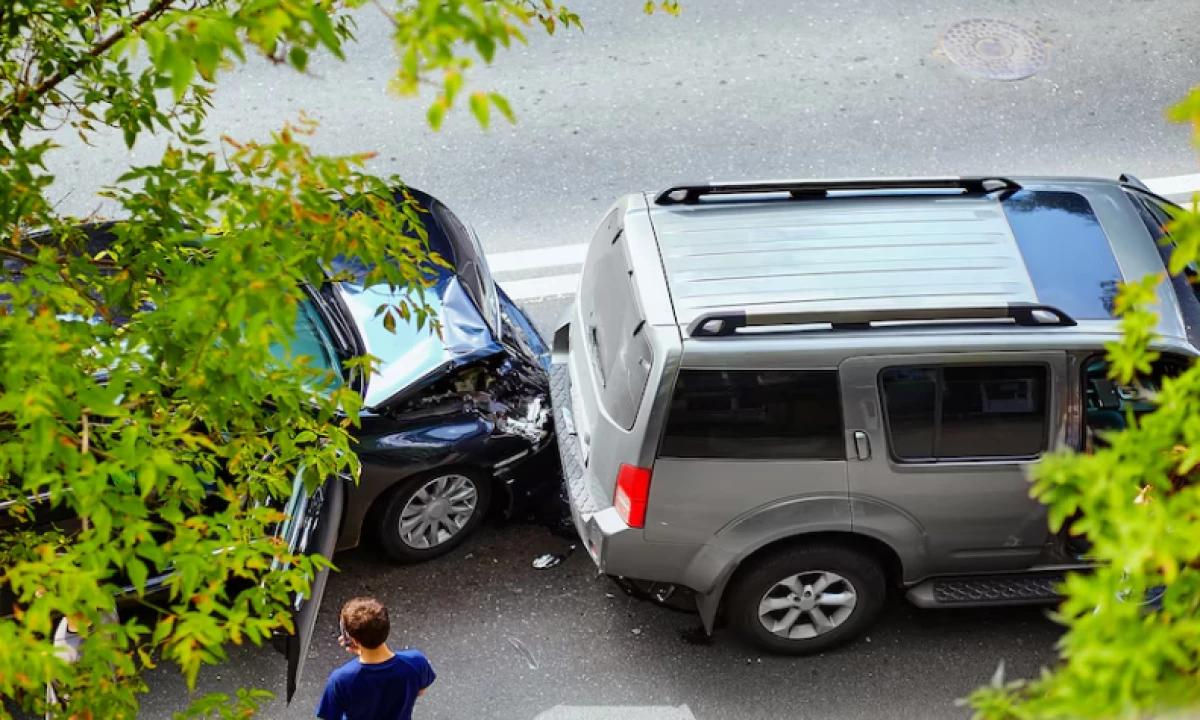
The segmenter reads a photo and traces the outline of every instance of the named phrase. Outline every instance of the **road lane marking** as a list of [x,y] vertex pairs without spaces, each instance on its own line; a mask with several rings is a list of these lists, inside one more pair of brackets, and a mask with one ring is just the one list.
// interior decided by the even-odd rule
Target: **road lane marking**
[[1160,178],[1148,179],[1144,181],[1152,191],[1160,195],[1166,196],[1190,194],[1194,192],[1200,191],[1200,173],[1174,176]]
[[[587,249],[587,244],[573,244],[494,254],[488,255],[488,264],[495,275],[550,268],[576,268],[582,265]],[[566,273],[516,280],[506,280],[500,276],[499,282],[513,299],[519,301],[531,301],[573,295],[576,291],[579,281],[579,273]],[[1200,191],[1200,173],[1145,179],[1146,185],[1157,194],[1176,198]]]
[[495,274],[561,266],[582,265],[587,249],[587,244],[543,247],[531,250],[508,252],[488,255],[487,260],[490,269]]
[[534,720],[696,720],[695,716],[685,703],[679,706],[580,706],[558,705],[538,715]]
[[508,281],[500,280],[500,284],[512,299],[517,301],[571,295],[575,294],[579,280],[579,274],[554,275],[523,280]]

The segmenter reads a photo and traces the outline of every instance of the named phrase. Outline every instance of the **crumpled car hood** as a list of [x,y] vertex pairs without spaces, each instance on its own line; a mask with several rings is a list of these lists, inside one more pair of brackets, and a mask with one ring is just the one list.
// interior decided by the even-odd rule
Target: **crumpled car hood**
[[394,333],[385,328],[377,310],[383,304],[393,305],[408,297],[404,289],[391,290],[386,286],[363,287],[352,283],[339,283],[337,287],[370,354],[380,360],[369,380],[364,401],[365,408],[374,408],[388,401],[394,402],[415,392],[460,367],[504,351],[456,276],[443,275],[436,285],[426,290],[424,301],[441,323],[441,338],[427,325],[418,330],[415,322],[397,322]]

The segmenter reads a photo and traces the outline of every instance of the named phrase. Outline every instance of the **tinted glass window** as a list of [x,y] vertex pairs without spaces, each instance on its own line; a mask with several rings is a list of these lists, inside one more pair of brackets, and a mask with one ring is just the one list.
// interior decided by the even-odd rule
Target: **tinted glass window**
[[927,368],[889,368],[883,372],[881,382],[888,419],[890,438],[894,455],[903,458],[932,458],[936,425],[935,416],[938,378],[936,370]]
[[892,454],[901,460],[929,461],[998,458],[1031,458],[1045,450],[1047,431],[1047,401],[1048,371],[1044,366],[954,366],[931,368],[889,368],[880,374],[880,383],[885,405]]
[[327,389],[331,391],[342,384],[341,364],[336,354],[335,347],[322,318],[312,301],[308,300],[301,304],[297,313],[293,330],[295,336],[289,348],[277,343],[271,345],[270,350],[279,361],[292,361],[299,358],[307,358],[307,364],[316,369],[330,372],[333,384]]
[[[1148,230],[1157,243],[1167,246],[1163,255],[1164,263],[1169,263],[1172,252],[1176,246],[1167,230],[1168,225],[1172,222],[1176,213],[1180,212],[1180,208],[1170,206],[1148,195],[1130,193],[1131,197],[1138,209],[1141,217]],[[1194,274],[1200,272],[1200,268],[1194,262],[1187,266],[1187,271]]]
[[677,380],[661,451],[662,456],[692,458],[846,460],[837,371],[730,371],[682,370]]
[[1039,302],[1054,306],[1076,319],[1105,319],[1113,316],[1117,286],[1123,279],[1107,237],[1087,199],[1075,192],[1019,191],[1004,199],[1001,203],[1027,268]]

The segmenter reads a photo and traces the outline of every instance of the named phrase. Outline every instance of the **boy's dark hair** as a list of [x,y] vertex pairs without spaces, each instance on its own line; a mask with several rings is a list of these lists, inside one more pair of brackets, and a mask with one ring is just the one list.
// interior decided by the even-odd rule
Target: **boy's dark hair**
[[346,632],[357,644],[366,649],[376,649],[386,641],[390,631],[390,622],[386,605],[372,597],[359,597],[348,601],[341,610],[341,620]]

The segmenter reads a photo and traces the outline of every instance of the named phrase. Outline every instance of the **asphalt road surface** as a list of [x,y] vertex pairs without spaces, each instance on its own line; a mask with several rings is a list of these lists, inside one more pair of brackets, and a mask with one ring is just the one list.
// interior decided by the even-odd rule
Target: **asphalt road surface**
[[[269,719],[311,717],[327,674],[349,657],[336,644],[338,607],[356,594],[374,594],[390,605],[395,646],[420,647],[430,658],[440,678],[418,704],[418,717],[427,719],[582,720],[746,720],[792,718],[798,720],[939,719],[967,717],[953,702],[989,679],[1002,659],[1010,676],[1029,676],[1053,659],[1052,645],[1059,632],[1041,610],[1025,608],[984,611],[919,611],[897,597],[864,641],[826,655],[801,659],[764,656],[742,644],[730,631],[703,642],[698,619],[626,597],[612,582],[598,576],[582,548],[554,569],[535,570],[531,561],[543,552],[564,553],[569,543],[539,528],[511,525],[498,530],[489,527],[459,551],[441,561],[407,568],[392,567],[369,547],[337,557],[342,573],[330,583],[302,685],[290,708],[276,700],[261,717]],[[198,692],[230,692],[247,682],[282,694],[286,662],[272,650],[234,648],[228,664],[204,673]],[[151,674],[152,695],[143,703],[143,718],[166,718],[186,705],[185,688],[178,675],[168,671]]]
[[[371,170],[395,174],[440,197],[478,228],[498,275],[546,329],[571,292],[582,245],[609,202],[622,193],[696,180],[889,175],[1054,173],[1160,178],[1173,195],[1197,188],[1197,162],[1185,128],[1166,123],[1162,111],[1200,80],[1200,5],[1190,0],[1017,0],[986,4],[938,0],[810,2],[794,0],[686,0],[683,18],[641,15],[641,0],[574,0],[587,31],[539,38],[475,77],[480,84],[508,95],[520,122],[481,133],[464,111],[451,117],[439,135],[425,128],[424,104],[390,97],[385,88],[395,63],[383,23],[368,4],[347,63],[317,58],[307,78],[257,61],[223,79],[213,113],[213,133],[258,138],[305,110],[323,123],[314,143],[324,152],[378,151]],[[895,600],[868,640],[819,658],[761,658],[725,633],[709,644],[697,641],[696,619],[632,601],[599,577],[582,551],[550,571],[531,568],[535,555],[567,546],[537,527],[492,528],[444,561],[412,568],[389,567],[369,546],[339,557],[301,689],[292,705],[271,704],[265,718],[310,717],[327,673],[346,658],[335,644],[337,607],[354,594],[375,593],[392,606],[397,644],[419,646],[429,654],[441,678],[418,706],[422,718],[584,719],[851,718],[965,718],[953,701],[988,679],[1003,659],[1011,676],[1029,676],[1052,659],[1057,630],[1038,609],[923,613]],[[995,82],[969,76],[935,52],[939,34],[953,23],[983,15],[1011,21],[1050,43],[1047,63],[1036,75],[1018,82]],[[92,194],[132,163],[153,160],[162,143],[148,140],[129,153],[116,138],[98,138],[90,149],[64,133],[51,165],[63,177],[55,190],[63,209],[83,214],[100,206]],[[233,648],[229,663],[204,674],[201,692],[256,685],[282,694],[285,663],[272,650]],[[179,676],[162,669],[153,674],[143,717],[165,718],[188,702]]]

